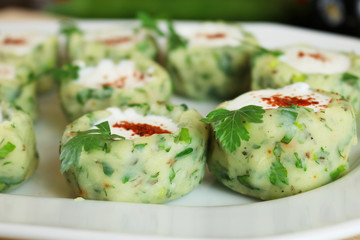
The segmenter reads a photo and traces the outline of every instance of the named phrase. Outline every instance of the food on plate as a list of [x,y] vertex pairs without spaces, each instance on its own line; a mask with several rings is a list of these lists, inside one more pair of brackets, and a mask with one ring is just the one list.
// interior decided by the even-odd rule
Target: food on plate
[[0,101],[8,102],[20,108],[25,112],[30,115],[32,119],[36,119],[38,112],[36,94],[36,83],[34,78],[29,67],[24,65],[16,65],[11,63],[5,62],[0,62]]
[[111,27],[104,28],[82,29],[71,23],[66,23],[63,27],[62,31],[67,37],[66,47],[68,60],[72,61],[77,60],[81,60],[89,64],[94,64],[104,58],[109,58],[117,61],[125,58],[129,58],[135,55],[140,55],[147,58],[154,59],[158,56],[158,49],[155,40],[147,30],[141,27],[130,24],[115,25]]
[[33,125],[31,118],[25,113],[12,107],[9,107],[9,104],[4,102],[0,104],[0,134],[1,138],[0,145],[0,192],[8,191],[16,187],[30,177],[36,169],[38,162],[38,155],[36,150],[36,146]]
[[28,65],[32,70],[37,83],[37,88],[38,92],[44,92],[49,90],[55,85],[52,76],[52,71],[57,65],[58,40],[56,36],[37,32],[38,33],[20,32],[0,32],[0,61],[9,62],[16,65],[16,67],[24,65]]
[[352,105],[356,114],[360,113],[360,56],[352,53],[337,52],[319,49],[305,45],[287,47],[276,51],[261,51],[253,57],[252,74],[252,89],[256,90],[266,88],[279,88],[297,82],[304,82],[308,84],[314,89],[321,89],[330,92],[337,92],[347,99]]
[[77,61],[74,65],[65,65],[58,75],[61,79],[60,90],[60,95],[61,103],[66,114],[71,121],[86,113],[112,106],[119,106],[127,104],[142,103],[150,103],[158,101],[168,101],[172,93],[171,80],[167,73],[161,66],[149,59],[139,57],[131,60],[122,60],[117,62],[109,59],[104,59],[95,65],[88,65],[81,61]]
[[179,106],[166,104],[139,104],[129,107],[111,108],[86,114],[67,126],[61,141],[61,169],[74,191],[76,195],[89,199],[131,202],[154,203],[161,203],[178,198],[188,193],[200,184],[204,175],[208,134],[208,125],[200,121],[202,117],[194,110],[188,110],[186,105]]
[[312,91],[306,83],[298,83],[279,89],[271,89],[248,92],[232,100],[220,104],[216,110],[211,113],[202,121],[212,123],[214,131],[209,148],[208,167],[220,182],[235,191],[264,200],[284,197],[307,191],[331,182],[347,173],[349,164],[348,159],[351,146],[357,144],[356,125],[355,116],[351,104],[339,95],[320,90]]
[[257,44],[255,37],[237,24],[229,24],[222,22],[206,22],[198,25],[187,26],[183,28],[177,27],[176,32],[172,24],[169,24],[168,44],[166,64],[169,72],[173,79],[176,92],[187,97],[200,100],[209,99],[228,99],[250,89],[250,57],[253,53]]

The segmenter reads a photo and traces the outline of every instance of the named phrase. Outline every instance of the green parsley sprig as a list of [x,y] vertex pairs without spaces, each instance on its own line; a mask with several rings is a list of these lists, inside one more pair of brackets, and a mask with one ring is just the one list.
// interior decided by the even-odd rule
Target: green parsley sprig
[[124,137],[115,134],[111,134],[109,123],[106,121],[96,125],[97,129],[92,129],[87,131],[83,131],[75,132],[77,135],[66,142],[62,150],[60,155],[61,165],[61,173],[63,173],[69,169],[72,165],[77,166],[79,162],[80,157],[82,150],[89,152],[93,150],[100,150],[108,152],[110,151],[109,147],[109,143],[115,140],[124,139]]
[[260,54],[270,54],[276,57],[282,56],[285,53],[279,50],[271,50],[267,48],[265,48],[261,46],[248,41],[242,41],[242,44],[253,48]]
[[66,36],[69,36],[74,33],[78,33],[82,34],[83,32],[79,29],[74,21],[65,20],[60,23],[60,33]]
[[76,65],[68,63],[69,64],[65,64],[60,68],[54,69],[52,73],[52,75],[55,80],[60,82],[61,81],[65,79],[69,79],[74,80],[78,78],[78,72],[80,68],[78,65]]
[[167,35],[168,46],[170,50],[173,50],[180,47],[186,47],[188,42],[187,40],[182,37],[176,32],[172,21],[168,21],[168,37]]
[[250,137],[245,125],[246,122],[259,123],[263,122],[262,120],[263,114],[266,112],[261,107],[253,105],[249,105],[241,108],[237,110],[232,111],[224,109],[217,109],[209,113],[206,118],[201,120],[201,121],[214,124],[214,129],[216,137],[220,142],[223,148],[228,152],[234,152],[237,148],[241,146],[241,140],[248,141]]
[[145,28],[146,29],[152,30],[158,34],[158,35],[163,36],[164,36],[164,34],[163,32],[158,26],[157,20],[153,18],[148,14],[143,12],[138,12],[137,14],[137,18],[141,23],[141,27]]

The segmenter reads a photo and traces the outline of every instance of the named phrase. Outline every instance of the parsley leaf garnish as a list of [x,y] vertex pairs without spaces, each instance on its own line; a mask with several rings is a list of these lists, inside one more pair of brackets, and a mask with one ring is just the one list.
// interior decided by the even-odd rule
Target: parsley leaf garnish
[[339,167],[330,173],[330,176],[332,180],[335,180],[340,177],[342,173],[346,171],[347,167],[346,165],[340,165]]
[[120,139],[124,139],[124,137],[115,134],[111,134],[109,123],[106,121],[96,125],[97,129],[93,129],[86,131],[75,132],[77,135],[64,144],[64,146],[60,155],[61,165],[61,173],[63,173],[69,169],[72,165],[77,166],[79,162],[80,157],[82,150],[89,152],[93,150],[101,150],[109,152],[109,143],[115,140]]
[[248,141],[250,137],[248,132],[245,126],[245,122],[261,123],[263,115],[265,112],[261,107],[253,105],[248,105],[237,110],[231,111],[224,109],[218,109],[213,111],[208,114],[206,118],[201,120],[202,121],[208,123],[212,123],[216,126],[214,127],[216,137],[220,142],[223,148],[228,152],[234,152],[237,148],[241,146],[241,140]]
[[158,26],[157,21],[157,20],[153,18],[149,15],[146,13],[142,12],[138,12],[137,17],[141,22],[141,27],[143,27],[143,28],[155,31],[158,35],[163,36],[164,36],[163,30],[162,32]]
[[247,46],[255,48],[258,53],[263,54],[270,54],[274,56],[274,57],[278,57],[284,54],[285,53],[279,50],[271,50],[258,45],[251,42],[245,41],[243,41],[242,44],[247,45]]
[[274,162],[273,161],[270,170],[269,179],[271,183],[272,184],[276,186],[282,187],[284,185],[282,184],[289,185],[287,175],[287,170],[279,160],[278,160]]
[[182,37],[175,31],[174,26],[172,21],[168,21],[168,29],[169,33],[167,41],[168,41],[168,46],[170,50],[173,50],[180,47],[186,47],[188,41]]
[[290,107],[283,107],[279,108],[282,117],[282,121],[281,125],[287,130],[284,137],[281,140],[282,143],[284,143],[288,144],[292,140],[296,133],[296,129],[295,125],[298,115],[298,113],[297,106],[294,105]]
[[0,160],[3,159],[10,153],[14,150],[15,150],[16,146],[10,142],[7,142],[4,146],[0,148]]
[[60,27],[60,33],[65,35],[68,36],[69,36],[74,33],[78,33],[82,34],[82,31],[77,27],[75,22],[71,21],[62,21]]
[[356,75],[346,72],[342,75],[341,81],[342,80],[344,82],[349,83],[347,84],[353,85],[357,84],[357,83],[359,79],[360,78]]
[[78,72],[80,68],[78,65],[68,64],[64,64],[61,68],[55,69],[53,72],[53,78],[58,81],[62,81],[64,79],[69,79],[74,80],[78,78]]

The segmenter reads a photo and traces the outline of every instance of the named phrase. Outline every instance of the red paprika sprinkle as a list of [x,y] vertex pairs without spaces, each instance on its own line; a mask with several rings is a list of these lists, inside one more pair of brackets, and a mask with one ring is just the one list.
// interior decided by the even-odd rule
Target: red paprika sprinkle
[[[293,105],[302,106],[317,105],[320,103],[311,97],[291,96],[282,96],[281,94],[277,94],[270,97],[266,97],[260,98],[268,104],[275,107],[275,106],[282,107],[290,107]],[[323,106],[321,107],[325,107],[327,106]]]
[[134,132],[134,134],[136,134],[142,137],[150,136],[154,134],[167,134],[171,133],[170,131],[160,128],[162,127],[157,126],[153,126],[148,124],[142,123],[133,123],[126,121],[121,121],[121,122],[114,124],[113,127],[122,128],[126,130],[130,130]]
[[3,44],[6,45],[21,45],[26,43],[25,39],[21,38],[15,38],[7,37],[3,40]]
[[119,38],[114,38],[102,40],[99,41],[102,43],[108,45],[114,45],[123,43],[131,41],[131,38],[129,37],[117,37]]
[[224,33],[220,33],[208,34],[204,34],[201,33],[197,34],[197,36],[202,37],[204,37],[208,39],[212,39],[225,38],[226,36],[226,34]]
[[306,55],[313,58],[324,62],[328,60],[328,58],[327,58],[323,55],[319,53],[305,53],[301,51],[298,52],[298,57],[300,58],[306,56]]

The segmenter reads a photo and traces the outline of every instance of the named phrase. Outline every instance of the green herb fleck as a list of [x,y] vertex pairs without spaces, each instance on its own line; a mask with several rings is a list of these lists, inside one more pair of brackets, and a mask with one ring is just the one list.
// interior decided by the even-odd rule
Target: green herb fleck
[[151,175],[151,178],[157,178],[159,176],[159,172],[155,173],[157,174]]
[[132,151],[133,152],[136,150],[142,150],[147,144],[148,143],[144,143],[142,144],[138,144],[134,145],[134,147]]
[[163,151],[169,152],[171,149],[171,147],[166,147],[166,139],[162,137],[163,138],[160,138],[158,145],[158,149],[161,150],[165,150]]
[[307,76],[303,74],[301,75],[293,75],[291,80],[292,80],[293,83],[298,82],[304,82],[307,78]]
[[353,85],[357,84],[357,83],[359,79],[360,78],[356,75],[355,75],[347,72],[343,74],[341,80],[351,85]]
[[172,166],[169,177],[170,183],[171,184],[172,184],[174,177],[175,179],[176,174],[173,167]]
[[307,169],[307,167],[306,167],[304,162],[303,159],[300,158],[297,152],[295,152],[294,155],[296,159],[295,166],[296,164],[296,168],[303,168],[305,172]]
[[282,187],[284,185],[282,184],[288,185],[287,170],[280,161],[281,160],[276,160],[278,161],[272,162],[272,165],[270,169],[269,179],[272,184],[276,186]]
[[262,53],[269,54],[274,55],[272,56],[278,57],[284,54],[282,51],[277,50],[273,50],[267,49],[263,47],[255,45],[251,43],[247,43],[257,48],[258,51]]
[[192,139],[189,133],[189,129],[187,128],[181,128],[181,130],[178,136],[176,136],[175,141],[176,142],[185,142],[183,143],[189,144],[191,143]]
[[273,153],[277,160],[279,160],[281,156],[281,154],[283,151],[282,147],[281,149],[281,145],[278,141],[275,145],[274,150],[273,148]]
[[220,142],[223,148],[230,153],[235,151],[239,147],[241,146],[241,140],[248,141],[250,137],[245,125],[246,122],[261,123],[263,115],[265,112],[261,107],[252,105],[243,107],[237,110],[231,111],[224,109],[218,109],[213,111],[208,114],[206,118],[201,120],[202,121],[208,123],[213,123],[215,126],[215,131],[216,137]]
[[197,169],[195,170],[191,173],[192,176],[200,170]]
[[114,173],[114,169],[107,163],[105,162],[101,162],[103,169],[103,171],[106,176],[110,176]]
[[325,123],[325,127],[331,131],[332,133],[333,129],[326,124]]
[[137,44],[136,47],[139,51],[144,52],[146,52],[149,47],[150,47],[148,43],[146,42],[141,42]]
[[346,165],[340,165],[339,167],[330,173],[330,176],[332,180],[335,180],[340,177],[341,173],[345,172],[346,170]]
[[0,148],[0,159],[3,159],[16,148],[16,146],[10,142],[7,142],[4,146]]
[[164,34],[159,28],[157,22],[157,20],[153,18],[149,15],[143,12],[139,12],[137,15],[137,17],[141,22],[141,26],[144,28],[155,31],[158,35],[163,36],[164,36]]
[[233,181],[233,179],[231,179],[228,173],[228,172],[227,168],[226,168],[221,165],[217,165],[211,169],[211,170],[217,178],[218,179],[223,179],[229,181]]
[[180,106],[182,107],[184,111],[187,111],[188,110],[188,106],[185,104],[181,104]]
[[249,183],[249,179],[250,175],[244,175],[240,176],[237,176],[237,180],[243,185],[248,188],[252,190],[261,190],[258,188],[254,187]]
[[338,149],[338,155],[342,158],[344,158],[343,154],[343,150]]
[[231,56],[227,54],[223,54],[218,60],[218,65],[221,71],[227,76],[231,76],[235,73],[234,72],[233,64]]
[[279,107],[282,118],[281,117],[282,122],[282,126],[284,126],[287,130],[284,137],[282,138],[281,142],[287,144],[291,142],[296,133],[296,129],[294,128],[298,114],[296,105],[291,107],[281,107],[280,109]]
[[193,152],[193,148],[188,148],[184,150],[179,153],[175,156],[175,159],[177,159],[185,157],[187,155],[192,153]]
[[92,89],[86,89],[79,91],[76,95],[76,99],[79,104],[84,105],[89,98],[91,98]]
[[174,107],[173,105],[167,104],[166,103],[166,108],[169,112],[173,111]]
[[259,145],[254,144],[252,147],[254,148],[252,149],[260,149],[262,147]]
[[53,78],[58,81],[67,80],[74,80],[78,78],[78,72],[80,68],[79,66],[70,64],[64,64],[61,68],[55,69],[53,72]]
[[69,169],[72,165],[77,166],[79,162],[80,157],[82,150],[89,152],[93,150],[105,150],[109,151],[108,147],[110,142],[120,139],[124,139],[124,137],[115,134],[111,134],[109,123],[106,121],[96,125],[97,129],[93,129],[86,131],[75,132],[77,135],[64,144],[63,149],[60,155],[61,165],[61,173],[63,173]]
[[130,178],[129,176],[124,176],[122,180],[123,185],[124,184],[128,182]]

